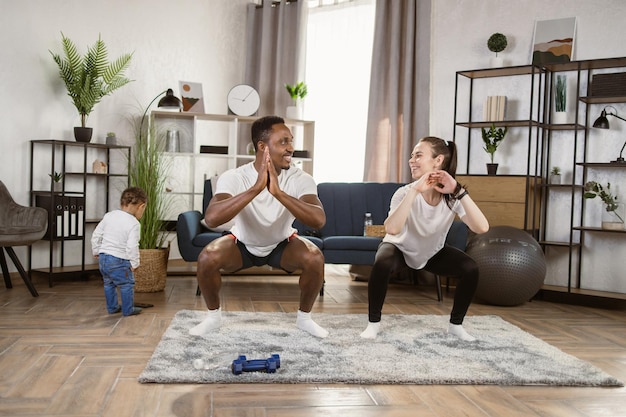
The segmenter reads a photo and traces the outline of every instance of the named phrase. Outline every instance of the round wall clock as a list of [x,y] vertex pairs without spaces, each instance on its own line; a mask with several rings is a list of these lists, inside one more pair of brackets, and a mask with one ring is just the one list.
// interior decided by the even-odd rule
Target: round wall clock
[[233,87],[229,92],[227,98],[227,102],[229,110],[236,115],[241,116],[250,116],[254,114],[258,111],[260,104],[260,97],[258,92],[251,85],[241,84]]

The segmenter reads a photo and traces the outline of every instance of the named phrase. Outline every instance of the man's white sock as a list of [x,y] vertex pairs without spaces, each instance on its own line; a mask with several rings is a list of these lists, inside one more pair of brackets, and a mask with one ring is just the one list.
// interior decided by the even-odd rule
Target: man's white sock
[[323,328],[313,321],[311,317],[311,313],[306,313],[298,309],[297,315],[297,319],[296,324],[298,328],[320,338],[324,338],[328,336],[329,332]]
[[203,321],[194,327],[189,330],[190,335],[198,336],[207,335],[212,331],[218,329],[221,325],[222,320],[221,313],[221,308],[216,309],[208,311],[207,316]]
[[380,322],[369,322],[367,328],[359,335],[363,338],[368,339],[374,339],[376,338],[380,328]]

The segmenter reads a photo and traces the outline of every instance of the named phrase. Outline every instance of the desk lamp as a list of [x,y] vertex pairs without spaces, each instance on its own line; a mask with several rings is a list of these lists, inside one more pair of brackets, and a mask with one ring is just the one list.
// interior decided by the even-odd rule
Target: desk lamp
[[[609,124],[607,116],[612,116],[624,121],[626,121],[623,117],[618,116],[615,108],[611,106],[606,106],[602,111],[600,117],[597,118],[593,125],[594,128],[609,129]],[[626,163],[626,162],[622,155],[625,147],[626,147],[626,141],[620,151],[619,157],[615,160],[609,162],[614,163],[618,163],[622,164]],[[607,112],[608,108],[613,109],[613,112]]]
[[161,95],[166,94],[158,103],[158,107],[165,110],[179,110],[182,108],[182,104],[181,100],[177,98],[174,94],[172,89],[168,87],[168,89],[159,93],[150,103],[146,108],[142,117],[140,127],[139,133],[141,139],[143,135],[143,124],[147,113],[151,106]]

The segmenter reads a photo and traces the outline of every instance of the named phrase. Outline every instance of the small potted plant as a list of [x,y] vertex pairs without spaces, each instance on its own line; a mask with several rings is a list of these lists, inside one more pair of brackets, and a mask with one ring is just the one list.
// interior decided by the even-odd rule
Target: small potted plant
[[494,155],[497,149],[500,144],[504,139],[508,130],[508,127],[502,128],[497,128],[493,123],[489,129],[481,128],[481,132],[483,141],[485,145],[483,149],[490,155],[490,163],[487,163],[487,167],[488,175],[495,175],[497,171],[498,165],[497,163],[494,163]]
[[285,84],[285,87],[291,98],[294,102],[294,106],[288,106],[286,113],[287,118],[292,119],[302,119],[302,106],[301,108],[302,101],[309,91],[305,82],[301,81],[293,85]]
[[52,181],[53,187],[52,186],[53,190],[57,192],[62,191],[62,180],[64,176],[65,175],[54,170],[54,174],[48,174],[50,177]]
[[116,133],[114,132],[107,132],[106,137],[106,145],[116,145],[117,143]]
[[493,33],[489,38],[487,42],[487,47],[491,52],[495,52],[496,56],[491,59],[491,67],[500,67],[503,65],[503,61],[501,57],[498,57],[498,53],[503,51],[507,46],[508,44],[506,36],[501,33]]
[[602,200],[605,206],[605,210],[603,212],[601,225],[602,229],[611,230],[624,230],[624,204],[617,202],[618,197],[613,195],[610,190],[611,183],[607,183],[606,187],[595,181],[588,181],[584,187],[584,198],[591,199],[598,197]]
[[556,166],[554,166],[551,171],[550,174],[550,179],[549,183],[552,184],[561,184],[561,171],[560,167]]

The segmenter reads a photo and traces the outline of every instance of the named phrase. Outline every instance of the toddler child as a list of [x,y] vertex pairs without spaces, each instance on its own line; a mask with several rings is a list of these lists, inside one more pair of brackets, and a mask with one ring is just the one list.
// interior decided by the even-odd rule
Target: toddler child
[[[121,208],[106,213],[94,230],[91,240],[93,256],[99,260],[99,268],[103,278],[107,310],[111,315],[121,311],[123,316],[140,314],[142,309],[134,306],[134,272],[140,265],[139,249],[140,229],[139,219],[143,216],[147,201],[147,194],[139,187],[130,187],[122,192],[120,204]],[[117,290],[118,286],[120,290],[121,307],[118,302]]]

